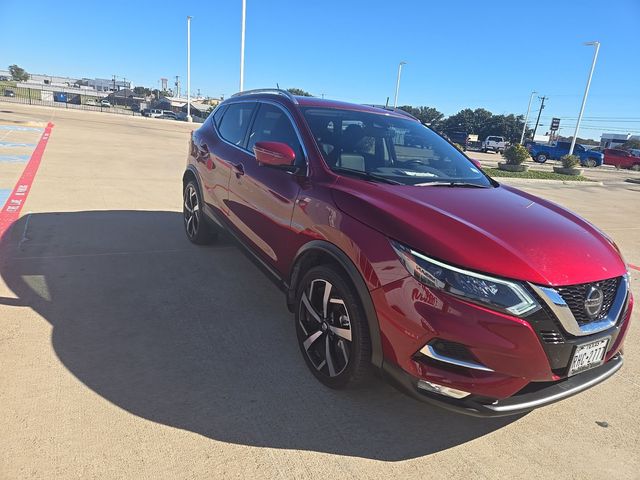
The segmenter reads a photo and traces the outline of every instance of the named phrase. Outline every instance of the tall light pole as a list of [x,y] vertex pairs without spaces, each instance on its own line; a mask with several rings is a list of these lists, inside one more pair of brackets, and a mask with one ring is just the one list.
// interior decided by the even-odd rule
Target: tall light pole
[[406,62],[405,61],[401,61],[398,66],[398,71],[397,78],[395,95],[394,102],[394,109],[397,108],[398,97],[399,91],[400,81],[402,66],[406,64]]
[[537,93],[536,91],[532,91],[529,100],[527,112],[525,117],[524,122],[522,133],[520,141],[520,144],[523,144],[529,114],[530,114],[530,110],[533,96]]
[[600,42],[596,41],[583,43],[584,45],[595,46],[595,49],[593,59],[586,86],[581,107],[576,126],[574,134],[569,151],[569,155],[573,154],[574,149],[578,134],[581,121],[586,103],[589,91],[593,73],[595,68],[600,46]]
[[245,35],[246,13],[246,0],[242,0],[242,13],[241,36],[241,42],[240,65],[240,78],[239,91],[242,92],[244,88],[244,64],[245,42]]
[[190,83],[190,44],[191,46],[190,37],[190,28],[192,16],[187,16],[187,116],[186,118],[187,122],[192,122],[192,118],[190,113],[191,111]]

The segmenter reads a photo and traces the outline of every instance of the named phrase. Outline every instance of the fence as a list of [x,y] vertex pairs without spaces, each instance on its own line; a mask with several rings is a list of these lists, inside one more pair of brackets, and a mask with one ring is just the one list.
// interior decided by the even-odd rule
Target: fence
[[141,115],[139,102],[127,97],[118,98],[117,92],[108,98],[95,95],[93,91],[81,92],[77,89],[68,89],[52,86],[48,86],[41,89],[16,86],[14,82],[0,82],[0,101],[25,104],[49,106],[70,109],[86,110],[137,116]]

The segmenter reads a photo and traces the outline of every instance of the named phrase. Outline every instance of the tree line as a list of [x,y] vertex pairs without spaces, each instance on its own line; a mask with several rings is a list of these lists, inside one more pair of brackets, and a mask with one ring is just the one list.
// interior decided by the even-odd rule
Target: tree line
[[[497,115],[483,108],[472,109],[466,108],[453,115],[445,118],[443,113],[432,107],[415,107],[406,105],[399,108],[414,116],[427,125],[439,132],[463,131],[471,134],[478,135],[479,140],[483,140],[489,136],[501,136],[513,143],[518,142],[520,138],[524,124],[524,116],[511,114],[505,115],[501,114]],[[530,136],[531,132],[528,128],[527,132]]]

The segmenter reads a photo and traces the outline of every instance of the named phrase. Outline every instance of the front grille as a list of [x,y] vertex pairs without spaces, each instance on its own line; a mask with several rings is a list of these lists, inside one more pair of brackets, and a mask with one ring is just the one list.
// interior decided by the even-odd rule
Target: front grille
[[559,344],[564,342],[564,336],[559,332],[554,330],[548,331],[550,330],[541,330],[540,335],[545,343],[554,344]]
[[[596,282],[577,285],[560,287],[556,287],[556,289],[568,306],[579,325],[581,325],[600,320],[608,314],[615,297],[620,280],[620,277]],[[604,292],[603,306],[597,318],[591,319],[587,314],[585,308],[585,302],[588,289],[592,286],[600,288]]]
[[443,356],[469,362],[477,362],[473,354],[469,351],[467,347],[459,343],[453,342],[446,340],[438,339],[435,341],[431,342],[431,345],[437,353]]

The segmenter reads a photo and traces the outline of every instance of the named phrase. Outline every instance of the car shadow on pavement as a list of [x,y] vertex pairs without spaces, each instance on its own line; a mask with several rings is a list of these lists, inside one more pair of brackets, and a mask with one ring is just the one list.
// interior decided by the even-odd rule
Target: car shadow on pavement
[[181,213],[172,212],[130,211],[92,211],[88,212],[34,214],[19,220],[5,237],[0,254],[1,277],[18,298],[0,302],[8,306],[28,305],[52,325],[52,347],[67,369],[94,392],[132,414],[158,423],[191,431],[216,440],[252,446],[314,451],[388,461],[396,461],[423,456],[468,442],[511,423],[515,418],[481,419],[459,415],[415,401],[375,378],[367,388],[353,391],[333,391],[318,383],[308,371],[297,345],[291,314],[287,311],[283,295],[233,243],[223,239],[211,248],[191,245],[183,234]]

